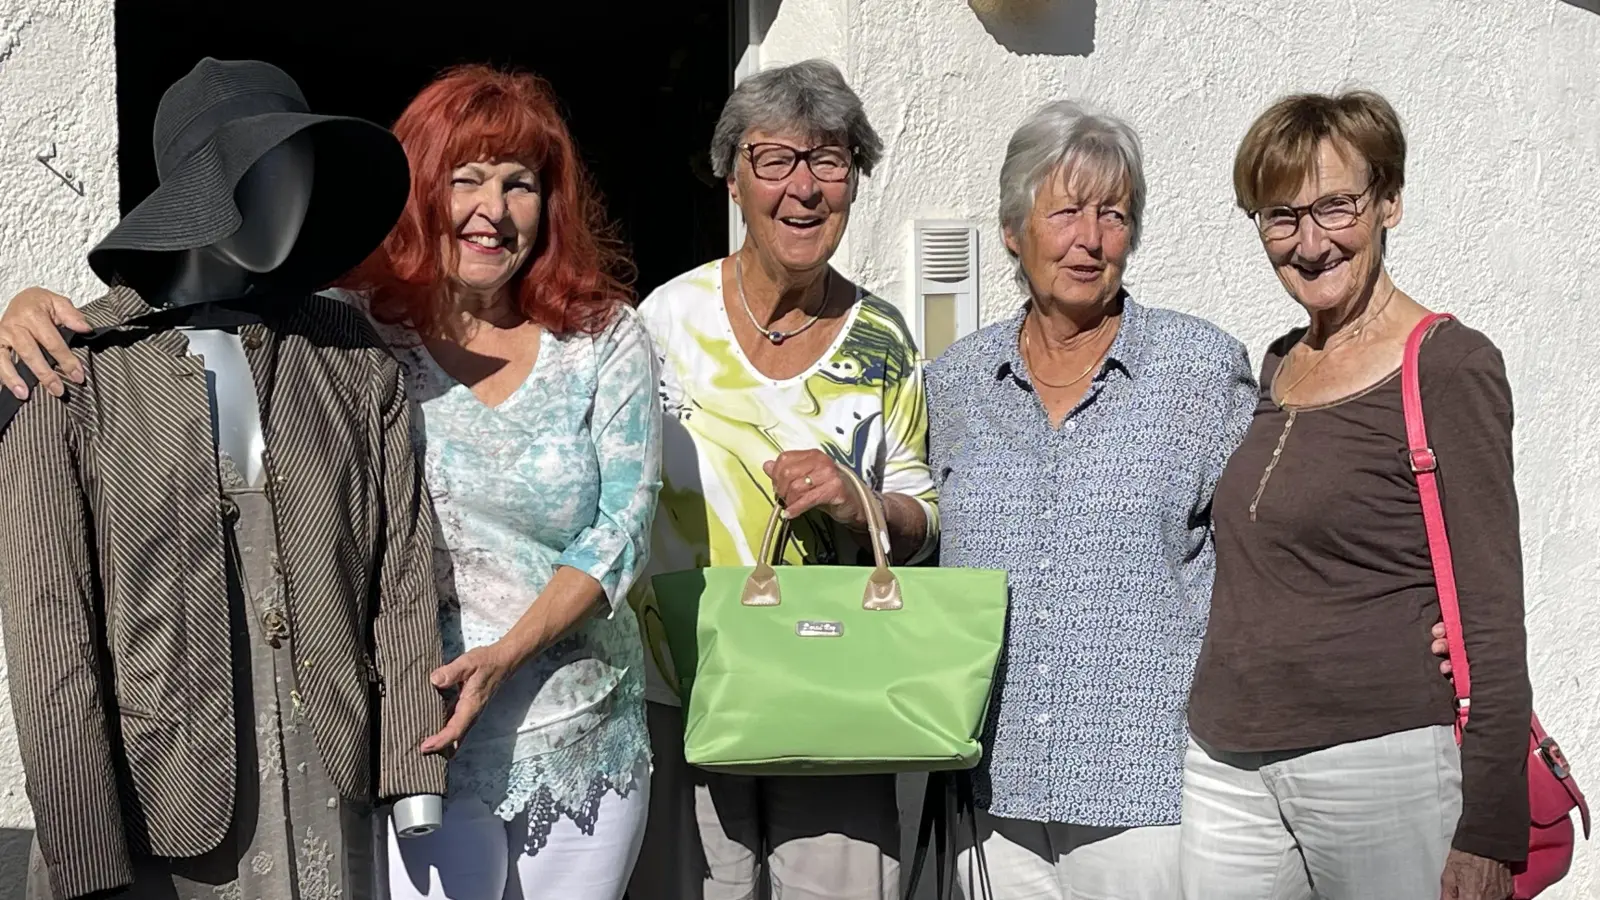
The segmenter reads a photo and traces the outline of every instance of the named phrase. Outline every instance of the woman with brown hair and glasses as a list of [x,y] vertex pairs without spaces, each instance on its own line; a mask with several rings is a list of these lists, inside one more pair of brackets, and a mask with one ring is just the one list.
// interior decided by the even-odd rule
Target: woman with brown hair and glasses
[[[869,556],[864,509],[838,472],[846,466],[875,491],[886,510],[895,562],[919,561],[936,546],[938,531],[933,485],[925,457],[926,413],[917,351],[896,307],[856,286],[829,265],[844,233],[861,176],[869,174],[882,149],[858,98],[833,65],[810,61],[762,72],[742,82],[727,101],[713,135],[711,161],[741,211],[748,233],[738,252],[689,271],[653,291],[639,308],[658,349],[664,407],[663,486],[646,575],[710,566],[751,565],[774,504],[784,505],[795,537],[783,550],[786,564],[855,564]],[[639,580],[634,597],[647,639],[649,720],[656,765],[650,827],[632,889],[644,896],[750,897],[764,855],[776,896],[821,900],[898,897],[897,812],[894,776],[736,777],[694,769],[683,762],[683,715],[648,576]]]
[[1425,647],[1441,612],[1416,478],[1409,464],[1399,373],[1407,337],[1429,312],[1391,279],[1385,265],[1386,236],[1401,220],[1406,144],[1396,112],[1375,93],[1288,96],[1271,107],[1249,129],[1235,159],[1234,181],[1239,205],[1253,217],[1271,266],[1310,321],[1271,344],[1262,363],[1259,403],[1246,436],[1219,478],[1213,502],[1217,562],[1210,617],[1192,691],[1182,819],[1182,876],[1186,898],[1254,900],[1397,898],[1449,898],[1503,900],[1512,893],[1511,865],[1526,855],[1529,823],[1526,763],[1531,699],[1526,657],[1517,497],[1512,464],[1512,401],[1501,353],[1485,335],[1446,319],[1421,344],[1419,378],[1431,442],[1437,454],[1473,686],[1471,714],[1457,749],[1455,695]]

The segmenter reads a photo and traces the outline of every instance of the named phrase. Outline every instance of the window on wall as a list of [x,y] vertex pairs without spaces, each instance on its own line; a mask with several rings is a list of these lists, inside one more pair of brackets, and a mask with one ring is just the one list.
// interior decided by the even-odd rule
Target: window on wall
[[452,17],[447,6],[277,0],[271,3],[215,3],[208,0],[120,0],[115,7],[121,208],[126,213],[156,186],[150,138],[155,109],[164,91],[203,57],[265,60],[281,67],[297,80],[314,111],[358,116],[389,126],[419,89],[446,66],[473,61],[514,66],[548,78],[562,103],[579,148],[637,262],[640,295],[678,274],[726,252],[726,191],[710,174],[707,152],[713,125],[731,85],[733,14],[733,0],[674,0],[670,4],[614,0],[527,4],[501,12],[526,18],[526,28],[510,28],[504,18]]

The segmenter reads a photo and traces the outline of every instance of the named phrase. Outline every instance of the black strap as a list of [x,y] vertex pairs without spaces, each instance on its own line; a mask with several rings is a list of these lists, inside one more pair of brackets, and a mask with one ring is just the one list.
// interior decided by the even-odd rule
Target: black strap
[[937,772],[928,774],[920,815],[917,838],[908,882],[904,896],[906,900],[916,900],[916,893],[926,861],[930,842],[937,828],[939,848],[936,858],[940,868],[936,873],[936,898],[944,900],[944,890],[943,867],[945,818],[944,807],[948,793],[944,781],[944,773]]
[[929,773],[927,781],[910,875],[904,896],[906,900],[917,900],[916,894],[926,862],[930,843],[934,846],[936,891],[936,900],[952,900],[956,885],[957,863],[955,849],[956,828],[963,818],[968,822],[973,852],[971,864],[977,868],[975,873],[969,872],[969,882],[976,887],[979,897],[967,900],[992,900],[992,890],[985,856],[977,824],[974,796],[969,771]]
[[960,772],[956,780],[956,805],[966,818],[970,829],[973,851],[970,865],[976,865],[976,873],[969,871],[969,882],[977,886],[979,895],[975,900],[994,900],[993,892],[982,839],[978,826],[974,796],[971,779],[968,772]]
[[[0,434],[3,434],[10,422],[15,416],[24,401],[20,399],[8,389],[0,389]],[[14,363],[19,375],[31,393],[38,384],[38,379],[34,372],[18,358]],[[65,327],[59,327],[59,332],[69,347],[82,335]]]

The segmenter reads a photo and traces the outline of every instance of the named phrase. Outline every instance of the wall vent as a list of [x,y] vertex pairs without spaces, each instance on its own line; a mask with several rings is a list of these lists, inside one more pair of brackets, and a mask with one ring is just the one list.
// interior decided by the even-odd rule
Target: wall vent
[[973,222],[959,220],[918,220],[913,223],[913,256],[914,326],[923,357],[930,360],[936,358],[958,339],[977,330],[979,322],[978,259],[979,255],[978,228]]

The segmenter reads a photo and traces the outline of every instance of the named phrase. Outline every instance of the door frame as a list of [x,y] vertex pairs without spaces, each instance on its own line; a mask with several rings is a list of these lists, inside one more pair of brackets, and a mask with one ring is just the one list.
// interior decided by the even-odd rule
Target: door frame
[[[761,46],[777,14],[781,0],[729,0],[730,9],[729,62],[730,73],[729,90],[735,88],[746,78],[762,69]],[[740,210],[730,197],[728,204],[728,237],[730,254],[737,251],[744,241],[745,229]]]

